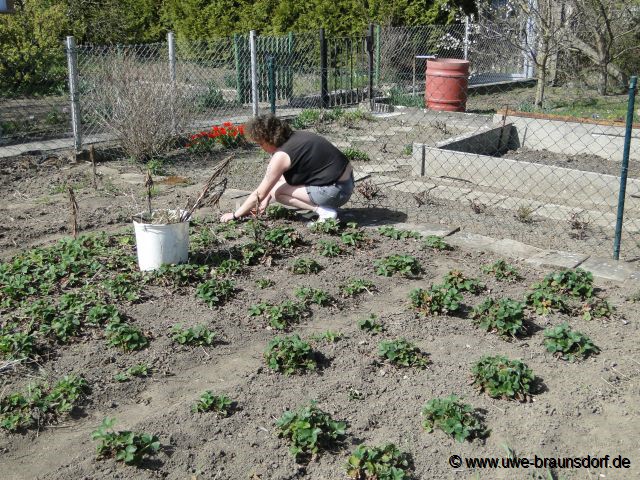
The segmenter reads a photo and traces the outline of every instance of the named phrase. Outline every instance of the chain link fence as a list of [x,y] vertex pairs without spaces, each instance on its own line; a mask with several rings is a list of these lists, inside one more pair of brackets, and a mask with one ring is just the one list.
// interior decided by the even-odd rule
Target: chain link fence
[[[324,135],[352,158],[358,187],[350,203],[352,208],[370,208],[411,219],[455,226],[481,235],[518,240],[538,247],[610,256],[619,215],[620,172],[626,134],[635,145],[640,135],[638,128],[624,129],[630,95],[623,87],[602,96],[594,84],[583,81],[590,65],[560,50],[550,64],[561,80],[545,84],[543,102],[539,102],[537,74],[526,51],[513,44],[503,45],[474,24],[373,29],[360,37],[336,38],[313,32],[270,37],[243,35],[201,42],[169,42],[159,44],[76,48],[77,70],[78,133],[74,139],[69,92],[33,99],[2,99],[2,156],[18,155],[32,150],[73,149],[79,134],[81,146],[95,145],[115,155],[147,160],[177,146],[174,140],[225,122],[241,123],[254,114],[272,110],[298,128],[310,129]],[[631,147],[622,226],[623,258],[632,259],[640,254],[640,159],[637,149]],[[38,128],[21,128],[18,114],[38,118]]]

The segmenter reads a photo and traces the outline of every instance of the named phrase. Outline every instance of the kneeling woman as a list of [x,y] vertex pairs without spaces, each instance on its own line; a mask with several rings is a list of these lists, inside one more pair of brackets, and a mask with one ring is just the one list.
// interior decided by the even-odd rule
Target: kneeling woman
[[337,218],[337,209],[348,201],[354,189],[354,184],[352,168],[344,154],[326,139],[314,133],[302,131],[292,131],[288,124],[272,115],[264,115],[252,118],[245,126],[245,131],[251,139],[259,144],[263,150],[272,155],[269,161],[264,178],[259,185],[236,211],[222,215],[221,223],[249,215],[259,201],[259,211],[263,212],[272,200],[295,208],[311,210],[318,214],[318,221]]

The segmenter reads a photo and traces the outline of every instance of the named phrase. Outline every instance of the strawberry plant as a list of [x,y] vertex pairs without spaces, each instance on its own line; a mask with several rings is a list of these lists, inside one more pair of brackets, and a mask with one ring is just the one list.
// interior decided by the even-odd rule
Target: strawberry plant
[[328,343],[335,343],[344,338],[344,333],[337,332],[330,330],[317,334],[314,334],[312,337],[313,340],[321,341],[325,341]]
[[545,339],[545,346],[548,351],[565,360],[573,361],[577,358],[585,358],[591,355],[599,353],[600,349],[593,343],[589,337],[582,333],[572,330],[568,323],[565,322],[558,326],[547,328],[544,333]]
[[418,347],[409,342],[404,339],[400,339],[392,341],[384,341],[380,343],[378,349],[379,355],[395,365],[401,367],[411,367],[424,368],[428,365],[429,361],[426,354],[420,351]]
[[375,285],[370,281],[363,279],[354,279],[340,286],[340,290],[343,297],[353,297],[364,292],[372,294],[372,290],[375,290]]
[[107,345],[112,346],[119,347],[126,352],[143,349],[148,345],[149,341],[139,329],[127,323],[118,321],[115,321],[108,324],[105,329],[107,338]]
[[538,286],[543,289],[548,289],[555,292],[568,295],[582,299],[590,298],[593,294],[593,277],[592,273],[579,268],[571,270],[566,270],[552,273],[546,276],[540,284],[534,285],[534,289]]
[[363,244],[369,242],[369,240],[365,233],[361,230],[354,227],[352,227],[347,230],[342,232],[340,237],[342,242],[346,245],[356,248]]
[[242,272],[243,268],[242,264],[238,260],[232,259],[226,259],[221,261],[217,267],[213,270],[213,274],[218,277],[231,276],[238,273]]
[[616,309],[605,299],[595,297],[591,297],[584,302],[581,307],[582,318],[588,321],[594,318],[611,318]]
[[293,274],[302,274],[304,275],[317,273],[322,270],[322,266],[316,261],[312,259],[298,258],[292,264],[290,268]]
[[419,263],[413,256],[394,254],[374,262],[375,270],[378,275],[386,276],[388,277],[397,273],[406,277],[409,277],[417,275],[422,271],[422,269]]
[[163,265],[158,269],[152,272],[152,281],[164,286],[170,286],[183,287],[188,286],[194,283],[204,281],[208,273],[208,265],[182,264],[177,265]]
[[494,398],[515,399],[522,401],[526,401],[531,395],[531,390],[535,377],[532,371],[526,364],[519,360],[510,360],[506,357],[498,355],[496,356],[484,356],[472,367],[473,383],[479,390],[486,392],[490,396]]
[[320,240],[318,243],[318,248],[319,254],[323,256],[333,258],[331,257],[336,257],[343,253],[342,249],[335,241],[331,240],[330,241],[324,240]]
[[430,249],[443,251],[448,250],[453,250],[453,247],[444,241],[442,237],[435,235],[429,235],[424,238],[422,244],[423,248],[430,248]]
[[362,330],[375,335],[379,333],[382,333],[385,329],[383,325],[377,322],[377,315],[371,313],[368,318],[362,319],[357,322],[358,327]]
[[317,221],[312,223],[310,229],[314,232],[319,233],[323,233],[333,235],[337,235],[340,231],[340,225],[339,220],[335,219],[327,219],[323,221]]
[[142,277],[140,273],[136,272],[137,273],[126,273],[118,274],[111,278],[106,279],[102,283],[102,287],[109,297],[115,300],[120,300],[130,302],[136,302],[141,299],[142,281]]
[[291,227],[275,227],[264,232],[264,240],[269,244],[278,249],[290,249],[301,244],[302,243],[302,239],[297,231]]
[[179,324],[172,326],[171,335],[172,340],[182,345],[199,346],[211,346],[215,342],[216,334],[203,325],[199,325],[194,327],[184,328]]
[[150,367],[146,364],[139,364],[129,368],[123,372],[114,375],[114,380],[121,382],[125,382],[129,381],[133,377],[146,377],[151,375],[151,371]]
[[195,412],[213,412],[220,416],[224,417],[229,416],[233,408],[233,401],[225,395],[214,395],[210,390],[203,392],[196,403],[191,409]]
[[307,304],[316,304],[320,306],[326,306],[332,303],[332,299],[330,295],[325,291],[320,289],[316,289],[311,287],[299,287],[294,291],[294,295],[298,298],[303,302]]
[[497,301],[492,298],[487,298],[484,302],[474,308],[471,315],[474,320],[474,323],[487,331],[495,332],[502,336],[507,336],[514,337],[526,333],[526,330],[523,324],[525,304],[521,303],[508,298],[504,298]]
[[268,251],[266,247],[262,244],[257,242],[249,243],[242,246],[240,251],[242,258],[243,263],[246,265],[255,265],[259,263],[262,259],[266,258]]
[[10,360],[18,360],[26,358],[32,358],[35,352],[35,348],[34,341],[35,337],[31,334],[22,332],[16,332],[14,333],[4,333],[0,334],[0,355],[3,359]]
[[568,299],[565,295],[559,294],[547,287],[544,287],[539,284],[536,284],[534,289],[526,295],[525,300],[527,305],[533,308],[536,313],[540,315],[545,315],[557,311],[564,312],[568,311]]
[[298,323],[303,316],[309,313],[306,304],[294,302],[287,300],[278,305],[273,305],[265,303],[260,303],[250,306],[249,311],[249,316],[255,316],[264,315],[268,321],[271,327],[280,330],[284,330],[294,323]]
[[411,306],[421,315],[426,316],[452,313],[458,311],[461,307],[460,303],[463,298],[456,288],[450,285],[442,284],[444,285],[432,285],[427,291],[420,288],[412,290],[409,295]]
[[361,445],[357,447],[349,458],[346,472],[349,477],[358,480],[404,480],[410,478],[410,472],[412,465],[411,459],[409,455],[401,451],[393,444],[386,444],[380,447],[370,447],[365,445]]
[[261,289],[265,289],[267,288],[275,285],[274,281],[270,279],[259,279],[257,280],[256,281],[256,285]]
[[265,212],[268,218],[276,220],[279,219],[290,219],[295,218],[296,215],[294,210],[290,209],[278,204],[274,204],[268,206]]
[[443,278],[443,285],[452,287],[459,292],[464,291],[474,294],[477,294],[486,287],[477,280],[472,278],[467,278],[460,270],[452,270]]
[[512,282],[520,280],[522,278],[517,269],[511,265],[507,264],[505,260],[498,260],[492,264],[484,266],[482,270],[486,273],[494,276],[497,280],[502,281],[507,281]]
[[479,415],[471,405],[463,403],[456,395],[451,395],[447,397],[432,399],[426,403],[422,410],[423,421],[422,423],[427,432],[432,432],[435,428],[439,428],[448,435],[452,436],[459,442],[464,442],[465,440],[484,437],[488,433]]
[[309,370],[314,370],[317,366],[313,351],[308,343],[304,341],[296,334],[284,337],[277,337],[270,341],[264,354],[267,365],[273,370],[288,375]]
[[125,321],[123,317],[114,305],[110,305],[99,303],[90,308],[87,312],[86,319],[88,324],[93,325],[101,325],[113,322],[120,322]]
[[28,386],[26,395],[15,393],[0,399],[0,427],[12,432],[35,426],[39,428],[54,422],[64,415],[72,411],[75,406],[85,398],[89,390],[86,380],[78,376],[70,375],[62,378],[52,386],[46,383]]
[[341,442],[345,436],[347,424],[342,421],[336,421],[327,413],[318,408],[314,401],[310,405],[304,406],[295,411],[286,411],[277,421],[278,435],[288,439],[291,444],[289,451],[297,458],[303,458],[313,455],[317,455],[321,452],[334,449],[337,443]]
[[382,226],[378,228],[378,232],[383,236],[396,240],[404,240],[410,238],[415,239],[419,239],[422,237],[420,233],[414,231],[404,230],[398,229],[392,226]]
[[216,279],[214,278],[199,284],[196,289],[196,293],[197,297],[204,301],[209,307],[217,306],[222,304],[230,298],[232,297],[235,290],[235,285],[231,280],[225,279]]
[[97,450],[98,458],[115,458],[116,461],[121,461],[127,464],[138,464],[146,456],[151,456],[156,454],[160,449],[160,441],[156,436],[145,434],[136,433],[129,431],[120,431],[116,432],[112,428],[115,423],[115,419],[106,417],[98,428],[91,435],[92,440],[98,441]]

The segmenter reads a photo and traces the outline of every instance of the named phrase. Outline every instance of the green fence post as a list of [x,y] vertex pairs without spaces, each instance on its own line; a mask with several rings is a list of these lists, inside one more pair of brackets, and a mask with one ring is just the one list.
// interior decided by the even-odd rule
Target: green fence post
[[269,99],[270,101],[271,113],[275,115],[276,109],[276,89],[274,57],[275,55],[271,54],[267,56],[268,89]]
[[613,259],[619,260],[621,238],[625,199],[630,147],[630,143],[632,131],[636,88],[637,84],[637,76],[632,76],[630,80],[627,115],[626,118],[626,127],[623,151],[623,154],[620,177],[620,187],[618,200],[617,219],[615,233]]
[[376,87],[380,88],[380,72],[381,50],[380,39],[381,27],[380,25],[376,25],[375,32],[375,81]]

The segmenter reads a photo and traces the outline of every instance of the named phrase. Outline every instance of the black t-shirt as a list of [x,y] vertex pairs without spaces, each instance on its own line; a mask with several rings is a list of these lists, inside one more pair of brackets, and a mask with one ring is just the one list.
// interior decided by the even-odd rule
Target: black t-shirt
[[303,131],[295,131],[291,136],[279,149],[289,155],[291,162],[291,167],[282,174],[289,185],[299,185],[320,186],[329,185],[337,181],[345,170],[348,164],[348,160],[342,152],[326,139],[314,133]]

